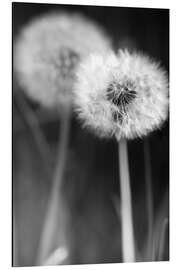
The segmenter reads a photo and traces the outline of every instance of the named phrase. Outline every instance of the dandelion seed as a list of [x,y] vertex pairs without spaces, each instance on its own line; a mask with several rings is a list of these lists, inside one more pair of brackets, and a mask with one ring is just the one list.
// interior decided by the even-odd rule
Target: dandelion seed
[[123,84],[115,83],[111,83],[107,89],[107,99],[120,109],[117,111],[112,113],[113,119],[116,122],[120,122],[122,125],[123,117],[126,113],[128,109],[128,106],[131,102],[136,96],[136,91],[132,90],[134,87],[133,88],[133,83],[127,81]]
[[168,80],[165,71],[155,62],[148,57],[140,54],[120,50],[117,56],[112,53],[106,57],[97,55],[92,55],[82,62],[77,71],[77,80],[74,91],[75,95],[75,104],[78,112],[79,118],[83,121],[84,125],[94,130],[96,134],[103,137],[116,136],[117,139],[124,138],[131,138],[140,137],[155,129],[160,127],[162,123],[166,120],[168,112]]
[[52,13],[34,19],[21,30],[15,42],[14,57],[14,67],[15,73],[22,88],[31,99],[47,107],[54,107],[72,102],[72,86],[74,82],[74,71],[77,65],[82,58],[91,52],[102,52],[108,50],[110,47],[110,41],[106,36],[101,28],[93,22],[78,14]]

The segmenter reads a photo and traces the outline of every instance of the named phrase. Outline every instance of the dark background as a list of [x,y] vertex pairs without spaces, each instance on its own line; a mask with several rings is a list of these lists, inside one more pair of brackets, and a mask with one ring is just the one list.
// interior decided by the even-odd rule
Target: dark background
[[[71,214],[70,230],[71,244],[71,263],[94,263],[121,262],[121,237],[119,220],[113,202],[119,195],[118,170],[118,160],[117,145],[114,139],[106,140],[100,139],[82,128],[74,115],[73,115],[71,129],[68,158],[64,186],[64,192]],[[23,111],[16,102],[16,93],[13,98],[13,211],[15,218],[18,241],[16,248],[18,255],[18,264],[22,266],[34,265],[37,251],[38,243],[45,213],[51,183],[46,171],[45,165],[38,154],[32,138],[23,118]],[[24,25],[35,16],[54,10],[76,11],[84,14],[102,25],[113,40],[115,51],[118,47],[140,50],[159,60],[165,69],[169,71],[169,10],[163,9],[154,9],[66,5],[19,3],[13,3],[12,9],[13,15],[13,40]],[[153,185],[154,209],[156,217],[168,215],[169,193],[169,122],[167,121],[160,130],[155,131],[148,136],[148,140],[150,148]],[[143,246],[143,240],[146,233],[147,222],[145,200],[144,159],[143,150],[144,138],[128,141],[131,180],[133,197],[133,208],[135,227],[135,233],[140,251]],[[53,167],[59,128],[59,121],[56,113],[50,113],[40,108],[27,99],[27,101],[40,119],[42,129],[50,145],[53,154],[47,160]],[[169,258],[167,240],[164,256],[165,261]],[[19,89],[14,78],[13,90]]]

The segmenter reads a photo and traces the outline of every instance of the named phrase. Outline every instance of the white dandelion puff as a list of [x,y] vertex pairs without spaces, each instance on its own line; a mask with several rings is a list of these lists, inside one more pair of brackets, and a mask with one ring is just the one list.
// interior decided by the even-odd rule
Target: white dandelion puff
[[168,111],[168,80],[165,71],[155,62],[148,57],[140,54],[120,50],[117,56],[113,53],[107,56],[95,55],[91,55],[85,60],[81,64],[77,70],[77,80],[74,89],[74,102],[79,117],[83,123],[101,137],[109,137],[114,135],[118,141],[119,169],[120,196],[121,198],[120,207],[122,238],[122,250],[124,262],[132,262],[136,261],[134,232],[131,189],[129,172],[128,159],[127,139],[145,135],[156,128],[160,127],[167,117]]
[[79,14],[52,13],[35,18],[23,27],[16,39],[14,49],[14,70],[20,85],[29,97],[35,101],[47,107],[52,107],[65,104],[63,103],[71,103],[72,99],[72,85],[74,81],[74,71],[77,64],[84,56],[91,52],[102,52],[108,50],[111,46],[110,41],[104,33],[100,26],[89,20]]
[[106,57],[99,55],[90,55],[87,59],[82,62],[77,71],[77,81],[75,85],[74,95],[75,103],[79,117],[83,121],[84,125],[95,131],[99,136],[106,137],[115,135],[118,140],[121,138],[131,138],[140,137],[155,129],[160,127],[162,123],[166,120],[168,112],[168,81],[166,73],[159,65],[148,57],[137,53],[130,53],[126,50],[124,51],[120,50],[117,56],[112,53]]

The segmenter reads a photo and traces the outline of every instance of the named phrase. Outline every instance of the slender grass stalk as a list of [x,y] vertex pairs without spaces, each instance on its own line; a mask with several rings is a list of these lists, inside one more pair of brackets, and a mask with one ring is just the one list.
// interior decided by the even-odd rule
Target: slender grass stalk
[[135,248],[134,235],[133,222],[132,209],[131,194],[130,179],[129,175],[128,158],[127,142],[126,139],[121,139],[118,144],[119,162],[120,185],[121,205],[120,207],[121,211],[122,233],[122,243],[123,261],[126,262],[135,262]]
[[17,222],[15,210],[13,210],[14,215],[13,216],[13,254],[12,261],[13,267],[18,267],[19,265],[19,250],[18,246],[19,242],[18,242],[17,227],[18,229],[17,224]]
[[49,147],[46,141],[46,139],[39,125],[38,120],[35,114],[31,108],[30,107],[26,100],[22,95],[23,94],[18,93],[17,95],[16,93],[16,100],[17,104],[25,123],[29,129],[31,133],[42,160],[44,165],[44,167],[49,176],[50,174],[50,172],[49,159],[51,155],[51,152]]
[[165,244],[166,238],[166,234],[168,227],[168,218],[165,218],[163,221],[161,229],[159,242],[158,253],[158,261],[162,261],[163,259]]
[[147,138],[145,138],[144,143],[144,150],[145,178],[145,189],[146,197],[147,217],[148,223],[147,242],[147,246],[146,257],[145,259],[150,261],[156,259],[154,258],[153,247],[153,230],[154,220],[153,201],[153,192],[152,183],[151,164],[151,159],[150,155],[149,142]]
[[[60,240],[62,247],[66,246],[66,238],[64,233],[66,220],[63,200],[61,194],[61,190],[63,178],[64,169],[66,160],[69,133],[70,123],[70,117],[71,111],[69,107],[68,107],[67,111],[62,115],[61,120],[60,134],[59,143],[57,154],[57,161],[54,173],[51,192],[47,208],[47,212],[45,218],[42,234],[40,241],[39,254],[38,253],[37,264],[39,265],[43,265],[45,260],[48,258],[53,248],[53,244],[57,237],[61,239]],[[55,234],[57,227],[57,223],[59,226],[59,235],[57,236]]]

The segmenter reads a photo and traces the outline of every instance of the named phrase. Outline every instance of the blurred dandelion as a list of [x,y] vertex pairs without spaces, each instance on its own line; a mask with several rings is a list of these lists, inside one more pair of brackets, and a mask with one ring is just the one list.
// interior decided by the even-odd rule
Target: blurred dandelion
[[123,259],[126,262],[135,261],[135,246],[133,224],[131,194],[128,163],[128,152],[126,139],[131,139],[146,135],[151,131],[160,127],[167,117],[168,113],[168,80],[165,72],[160,65],[152,60],[147,56],[136,53],[130,53],[126,50],[119,50],[118,55],[111,53],[105,57],[97,54],[93,54],[83,61],[77,70],[77,80],[74,90],[74,101],[79,118],[84,124],[101,137],[109,137],[113,136],[118,140],[120,184],[121,204],[122,239]]
[[44,263],[52,251],[58,217],[58,213],[61,211],[61,223],[63,232],[61,236],[62,248],[67,249],[67,239],[65,231],[67,218],[67,212],[63,209],[65,206],[60,194],[67,152],[69,130],[72,107],[72,89],[75,79],[75,70],[81,60],[90,53],[95,52],[104,53],[110,50],[111,42],[99,25],[79,14],[57,13],[51,13],[34,19],[22,29],[15,43],[14,56],[14,69],[20,85],[27,95],[27,96],[41,105],[49,109],[54,109],[58,111],[61,119],[60,136],[57,158],[57,162],[54,174],[52,190],[50,197],[47,213],[42,234],[37,262],[40,265]]
[[92,52],[102,52],[108,50],[111,45],[110,41],[106,36],[101,28],[93,22],[79,14],[51,13],[34,19],[22,29],[15,43],[14,56],[14,67],[18,77],[20,85],[29,97],[42,105],[51,108],[58,107],[71,103],[72,97],[71,91],[74,80],[74,71],[77,64],[81,58]]

